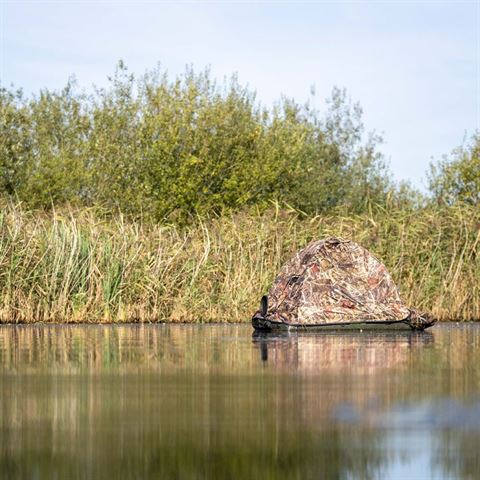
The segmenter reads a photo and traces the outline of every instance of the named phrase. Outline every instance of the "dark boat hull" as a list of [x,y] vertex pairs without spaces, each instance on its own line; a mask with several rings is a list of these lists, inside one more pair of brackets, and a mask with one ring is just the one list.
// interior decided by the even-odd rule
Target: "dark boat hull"
[[333,323],[308,325],[296,324],[289,324],[281,322],[276,322],[254,317],[252,320],[252,325],[255,330],[264,332],[275,331],[360,331],[369,330],[367,331],[390,330],[401,330],[405,331],[412,330],[423,330],[431,325],[426,326],[422,328],[410,324],[408,320],[382,321],[370,321],[343,323]]

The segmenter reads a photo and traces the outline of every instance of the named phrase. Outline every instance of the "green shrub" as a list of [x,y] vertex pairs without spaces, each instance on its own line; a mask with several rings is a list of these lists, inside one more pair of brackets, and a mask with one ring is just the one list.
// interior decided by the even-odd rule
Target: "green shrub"
[[109,87],[89,93],[79,92],[73,80],[60,92],[44,90],[31,98],[4,88],[0,90],[0,195],[15,197],[31,207],[49,208],[67,204],[82,206],[101,205],[110,210],[119,210],[132,217],[145,217],[183,222],[193,216],[238,210],[253,206],[264,209],[276,201],[308,213],[324,212],[340,205],[348,206],[351,211],[362,211],[368,202],[383,203],[392,186],[377,146],[381,139],[372,133],[365,143],[360,107],[349,100],[344,90],[334,89],[324,116],[309,105],[300,105],[290,99],[282,99],[268,110],[256,101],[254,92],[241,86],[234,77],[220,85],[212,80],[208,71],[197,74],[190,69],[172,81],[157,69],[136,79],[120,61]]

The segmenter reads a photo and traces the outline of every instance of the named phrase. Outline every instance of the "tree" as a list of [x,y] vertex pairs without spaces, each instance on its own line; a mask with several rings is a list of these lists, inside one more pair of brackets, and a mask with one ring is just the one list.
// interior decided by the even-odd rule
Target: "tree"
[[480,205],[480,132],[476,132],[472,137],[471,142],[465,146],[460,146],[453,151],[450,157],[446,156],[436,165],[434,164],[430,165],[429,184],[429,188],[435,200],[440,203],[444,203],[450,205],[458,201],[473,205]]
[[381,140],[375,133],[364,138],[361,108],[347,97],[345,90],[334,88],[324,115],[309,104],[301,105],[284,97],[271,108],[262,107],[256,100],[254,91],[240,85],[236,77],[217,85],[207,70],[196,74],[190,67],[184,74],[171,79],[158,68],[137,79],[120,61],[108,86],[88,94],[77,92],[73,80],[60,92],[45,90],[29,99],[4,89],[0,91],[0,194],[14,195],[30,206],[46,208],[60,204],[99,205],[134,217],[140,215],[158,220],[167,219],[183,222],[196,215],[219,213],[253,207],[263,209],[275,201],[308,213],[326,212],[340,205],[358,213],[368,202],[383,203],[392,187],[378,145]]

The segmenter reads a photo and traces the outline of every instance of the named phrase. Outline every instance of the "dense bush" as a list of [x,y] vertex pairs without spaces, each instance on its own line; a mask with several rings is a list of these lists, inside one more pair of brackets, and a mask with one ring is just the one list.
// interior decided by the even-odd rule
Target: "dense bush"
[[439,202],[451,205],[458,201],[461,201],[471,205],[480,205],[480,132],[478,132],[472,137],[470,145],[459,147],[453,151],[451,157],[445,157],[436,165],[431,165],[429,180],[431,190],[435,199]]
[[255,99],[255,94],[240,85],[234,77],[220,86],[211,80],[208,70],[198,75],[189,69],[183,76],[171,80],[157,69],[136,80],[121,62],[107,89],[96,89],[90,94],[79,92],[72,81],[60,92],[44,90],[30,99],[10,89],[0,89],[0,194],[16,197],[29,206],[47,208],[53,204],[100,205],[132,215],[183,220],[193,214],[229,211],[254,205],[263,208],[275,200],[309,213],[325,211],[339,205],[347,205],[351,210],[360,211],[369,200],[382,204],[392,186],[376,145],[381,139],[372,133],[365,142],[360,107],[350,101],[344,90],[334,89],[323,116],[309,105],[300,105],[285,97],[269,109],[262,107]]

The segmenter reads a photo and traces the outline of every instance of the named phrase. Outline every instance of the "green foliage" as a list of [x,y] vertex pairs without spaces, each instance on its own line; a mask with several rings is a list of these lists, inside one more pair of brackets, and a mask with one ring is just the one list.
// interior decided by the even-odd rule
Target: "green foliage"
[[11,92],[3,88],[0,91],[0,192],[11,195],[18,191],[25,180],[28,157],[33,147],[31,143],[31,122],[30,113],[23,100],[23,96],[21,91]]
[[365,143],[360,107],[349,100],[344,90],[334,89],[324,116],[309,104],[300,105],[290,99],[282,99],[270,109],[259,106],[253,92],[241,86],[235,77],[219,86],[212,80],[208,70],[197,74],[190,69],[172,81],[158,69],[136,79],[120,61],[107,89],[95,89],[91,94],[79,93],[73,80],[60,92],[43,91],[28,100],[19,92],[0,89],[0,194],[17,197],[30,207],[49,208],[53,205],[101,205],[111,210],[119,210],[131,216],[184,221],[192,216],[256,207],[264,210],[274,200],[308,213],[322,212],[341,205],[360,212],[368,202],[384,203],[392,186],[376,145],[382,140],[372,133]]
[[480,205],[480,132],[478,132],[472,137],[470,145],[462,146],[454,150],[450,158],[446,157],[436,165],[431,165],[430,171],[429,182],[430,189],[434,197],[437,201],[450,205],[458,201],[464,202],[471,205]]

